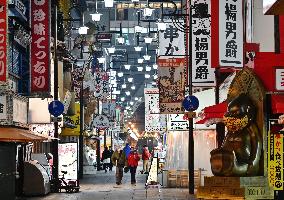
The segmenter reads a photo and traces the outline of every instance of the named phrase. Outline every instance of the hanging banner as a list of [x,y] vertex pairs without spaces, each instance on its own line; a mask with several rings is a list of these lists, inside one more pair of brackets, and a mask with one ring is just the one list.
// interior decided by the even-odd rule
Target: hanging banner
[[159,58],[158,61],[159,68],[158,69],[158,73],[159,79],[158,77],[159,87],[159,98],[160,114],[172,114],[183,113],[184,111],[182,104],[185,95],[186,75],[185,58],[177,58],[163,59]]
[[271,131],[268,132],[268,175],[269,185],[273,187],[275,191],[276,190],[283,190],[284,179],[283,178],[283,150],[283,142],[284,142],[283,138],[283,134],[279,134],[281,133],[279,132],[282,127],[281,125],[281,128],[277,128],[272,126]]
[[50,88],[50,54],[49,56],[50,50],[49,46],[50,44],[50,29],[49,24],[50,17],[49,19],[50,13],[50,1],[44,0],[31,0],[31,33],[32,38],[31,47],[31,93],[40,92],[49,92]]
[[96,70],[98,71],[95,72],[94,79],[95,89],[94,96],[101,100],[107,99],[107,98],[109,95],[109,77],[107,72],[103,71]]
[[72,82],[74,89],[74,93],[75,91],[76,98],[80,98],[81,85],[84,77],[85,69],[84,67],[75,66],[72,72],[72,78],[73,82]]
[[[159,32],[159,56],[161,56],[164,58],[169,58],[179,56],[185,56],[185,51],[184,34],[183,32],[178,30],[172,22],[165,22],[166,24],[166,30],[163,32]],[[182,25],[183,24],[179,25],[182,26]]]
[[62,171],[66,171],[67,173],[68,174],[64,174],[64,178],[68,180],[77,180],[77,174],[78,169],[77,167],[78,165],[77,160],[78,162],[77,155],[78,155],[77,150],[77,143],[65,143],[61,144],[58,144],[58,165],[59,177],[62,177],[63,175]]
[[243,1],[241,0],[219,0],[219,58],[220,66],[224,66],[243,67],[243,15],[242,11],[243,11],[242,7]]
[[102,102],[102,114],[106,115],[110,121],[114,121],[115,119],[116,110],[114,109],[116,109],[116,105],[115,101],[111,102],[113,101],[108,100],[104,102]]
[[6,82],[7,80],[7,23],[8,25],[7,18],[7,1],[5,0],[0,4],[0,83],[2,82]]
[[162,114],[160,114],[159,107],[159,89],[155,88],[146,88],[144,89],[145,103],[145,131],[148,132],[161,132],[166,131],[166,115]]
[[7,118],[7,100],[6,95],[2,95],[4,96],[0,96],[0,120],[6,120]]
[[80,103],[75,103],[75,115],[71,116],[65,116],[63,120],[64,122],[64,126],[61,133],[62,136],[79,136],[80,134]]
[[184,114],[170,114],[168,115],[167,126],[167,130],[170,131],[182,131],[189,130],[189,122],[187,116],[186,118]]
[[193,9],[192,10],[192,82],[193,86],[200,86],[198,87],[207,86],[205,87],[211,86],[215,86],[215,77],[214,68],[211,67],[211,0],[192,0]]
[[101,129],[106,129],[112,126],[112,122],[111,124],[107,116],[103,115],[97,115],[94,117],[93,124],[94,128]]

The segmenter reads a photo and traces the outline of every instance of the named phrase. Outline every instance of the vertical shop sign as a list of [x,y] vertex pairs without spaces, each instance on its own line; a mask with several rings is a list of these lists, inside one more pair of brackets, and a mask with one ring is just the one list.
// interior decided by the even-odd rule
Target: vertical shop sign
[[220,0],[219,3],[219,50],[220,66],[226,66],[243,67],[243,17],[242,8],[243,0]]
[[159,109],[159,90],[156,88],[146,88],[148,89],[144,89],[145,101],[145,131],[148,132],[157,132],[166,131],[166,115],[162,114],[160,114]]
[[0,82],[6,82],[7,80],[7,1],[5,0],[0,4]]
[[27,124],[28,110],[28,103],[19,99],[13,98],[13,121],[15,122],[24,123],[22,124]]
[[95,90],[94,95],[101,100],[107,99],[107,98],[109,95],[109,77],[107,72],[98,70],[95,73],[94,78]]
[[7,119],[7,105],[6,96],[4,95],[5,96],[0,96],[0,120]]
[[77,155],[77,143],[66,143],[62,144],[58,144],[58,149],[59,171],[59,177],[62,177],[63,175],[62,171],[66,171],[68,173],[64,175],[65,179],[73,180],[77,180],[77,169],[78,171],[77,164],[77,160],[78,162]]
[[269,184],[274,187],[274,190],[283,190],[283,182],[284,184],[283,175],[283,142],[284,142],[283,138],[283,134],[280,134],[278,130],[275,134],[273,131],[269,131],[268,138],[268,172]]
[[[68,124],[70,127],[65,127],[62,130],[61,136],[62,135],[70,135],[79,136],[80,134],[80,103],[75,103],[75,115],[71,116],[65,116],[64,119],[64,124]],[[72,127],[71,129],[71,125]]]
[[193,86],[215,86],[215,77],[214,70],[211,66],[211,0],[193,0],[192,17],[192,80]]
[[31,92],[49,92],[49,86],[50,88],[49,79],[50,71],[49,67],[50,65],[49,60],[50,62],[49,55],[49,44],[50,44],[49,40],[50,36],[49,21],[50,11],[49,13],[50,5],[50,1],[46,0],[31,0],[31,14],[30,12],[31,23],[32,40],[31,47]]
[[276,86],[276,90],[283,91],[284,89],[284,71],[283,67],[281,70],[281,68],[277,68],[276,70],[275,68],[275,74]]
[[162,56],[172,57],[179,56],[185,56],[184,33],[180,31],[175,27],[173,23],[169,22],[165,22],[166,24],[166,29],[164,32],[160,32],[159,35],[159,51],[160,49],[159,55]]
[[173,58],[163,59],[159,58],[158,61],[159,68],[158,69],[159,92],[160,114],[168,114],[183,113],[184,111],[182,106],[182,102],[184,98],[185,90],[186,79],[186,75],[185,58]]

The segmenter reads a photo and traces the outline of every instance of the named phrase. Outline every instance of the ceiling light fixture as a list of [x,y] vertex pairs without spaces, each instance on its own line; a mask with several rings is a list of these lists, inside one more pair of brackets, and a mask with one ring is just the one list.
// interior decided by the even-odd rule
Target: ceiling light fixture
[[130,96],[130,91],[126,91],[125,94],[128,96]]
[[131,88],[133,90],[135,90],[136,86],[135,88],[135,85],[132,85]]
[[134,29],[135,33],[141,33],[143,31],[143,27],[139,25],[135,26]]
[[122,89],[125,89],[127,87],[126,84],[122,84],[121,88],[122,86]]
[[112,8],[114,4],[114,0],[104,0],[105,6],[107,8]]
[[155,9],[148,8],[144,8],[144,10],[143,15],[146,16],[150,17],[152,14],[154,10]]
[[146,61],[149,61],[151,58],[151,56],[149,55],[145,55],[143,56]]
[[121,97],[121,101],[124,101],[126,99],[123,97]]
[[143,71],[143,67],[137,67],[137,69],[140,73],[141,72]]
[[134,102],[132,101],[129,102],[130,105],[134,105]]
[[150,74],[145,74],[145,78],[148,78],[146,79],[150,78]]
[[162,22],[164,21],[158,20],[157,25],[158,30],[161,31],[165,31],[166,29],[166,23]]
[[133,98],[137,101],[138,99],[138,97]]
[[101,17],[102,14],[97,12],[93,14],[90,14],[92,18],[92,20],[96,22],[100,21]]
[[158,77],[157,74],[154,74],[153,77],[155,79],[159,78]]
[[119,72],[117,73],[118,77],[123,77],[123,72]]
[[134,47],[135,51],[140,52],[141,51],[143,47],[137,46]]
[[143,61],[143,58],[140,58],[136,61],[140,64],[143,63],[144,59]]
[[108,49],[107,47],[108,53],[113,54],[115,51],[115,47],[109,47]]
[[131,66],[132,65],[126,64],[124,66],[126,70],[129,70]]
[[128,79],[128,82],[132,82],[133,80],[132,76],[131,78],[130,76]]
[[144,39],[146,44],[150,44],[152,42],[153,38],[149,37],[145,37]]
[[86,35],[88,31],[89,28],[85,26],[82,26],[81,28],[80,26],[78,30],[79,34],[84,35]]
[[117,42],[120,44],[124,44],[124,37],[120,36],[118,37],[117,38]]
[[99,57],[101,58],[97,58],[99,62],[100,63],[104,63],[105,62],[105,58],[103,57]]
[[151,71],[151,67],[147,65],[146,68],[147,73],[148,72]]
[[158,69],[158,65],[157,64],[153,64],[153,69]]

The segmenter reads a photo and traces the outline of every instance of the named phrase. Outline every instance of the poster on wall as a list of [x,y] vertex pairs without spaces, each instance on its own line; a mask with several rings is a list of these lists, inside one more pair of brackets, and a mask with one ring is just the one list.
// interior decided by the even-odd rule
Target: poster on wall
[[159,94],[159,98],[160,114],[172,114],[183,113],[184,111],[182,104],[185,94],[185,86],[187,81],[186,79],[186,75],[185,58],[179,58],[163,59],[159,58],[158,61],[159,68],[158,69]]
[[283,155],[283,144],[284,140],[283,138],[283,134],[280,134],[280,130],[282,129],[282,126],[276,127],[278,126],[271,126],[271,128],[269,132],[268,133],[268,175],[269,185],[273,187],[275,191],[276,190],[283,190],[284,179],[283,178],[283,160],[284,162]]
[[184,56],[185,54],[184,34],[183,32],[178,30],[172,22],[165,22],[166,24],[166,30],[162,32],[159,32],[159,56],[166,59],[166,58],[170,58],[178,56]]
[[159,89],[157,88],[146,88],[144,89],[145,103],[145,131],[148,132],[161,132],[166,131],[166,115],[162,114],[160,114],[159,103]]
[[8,25],[7,18],[7,0],[4,0],[0,5],[0,85],[2,81],[3,82],[6,82],[7,80],[7,23]]
[[242,11],[243,11],[242,7],[243,1],[241,0],[219,0],[219,58],[220,66],[243,67],[243,15]]
[[49,55],[50,45],[50,1],[44,0],[38,1],[40,0],[31,0],[31,35],[32,39],[31,46],[31,90],[32,93],[41,92],[50,92],[50,53]]
[[192,0],[193,9],[192,10],[192,82],[193,86],[200,86],[198,87],[207,86],[205,87],[211,86],[215,86],[215,77],[214,68],[211,67],[211,0]]
[[58,144],[58,155],[59,177],[62,177],[63,175],[62,171],[66,171],[67,173],[68,174],[64,174],[65,179],[77,180],[77,156],[77,143],[64,143],[62,144]]
[[7,118],[7,102],[6,95],[2,96],[0,96],[0,120],[6,120]]

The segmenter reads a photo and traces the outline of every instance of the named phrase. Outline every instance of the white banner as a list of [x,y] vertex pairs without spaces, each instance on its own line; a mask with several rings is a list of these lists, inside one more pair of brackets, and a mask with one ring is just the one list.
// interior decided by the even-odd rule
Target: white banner
[[3,120],[7,119],[7,104],[6,95],[2,96],[0,96],[0,120],[5,119]]
[[62,177],[63,175],[62,171],[66,171],[67,173],[68,174],[64,174],[65,179],[77,180],[77,154],[77,143],[65,143],[61,144],[58,144],[58,157],[59,164],[58,162],[59,170],[59,177]]
[[214,68],[211,68],[211,0],[192,0],[193,9],[192,10],[192,82],[193,86],[215,86],[215,77]]
[[165,22],[166,24],[166,30],[162,32],[159,32],[159,56],[173,57],[178,56],[183,56],[184,58],[185,52],[185,45],[184,40],[185,42],[184,33],[178,30],[172,22]]
[[242,6],[243,0],[219,0],[219,52],[220,66],[224,66],[243,67],[243,11]]
[[167,123],[167,127],[168,131],[182,131],[189,130],[189,123],[187,118],[185,118],[184,114],[169,114],[168,117]]
[[27,106],[27,102],[25,102],[21,100],[13,98],[13,121],[15,122],[24,123],[22,124],[27,124],[27,114],[28,110]]

